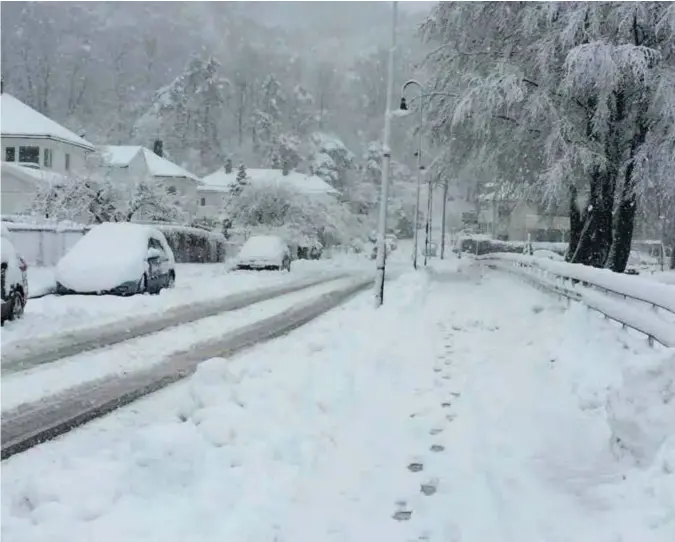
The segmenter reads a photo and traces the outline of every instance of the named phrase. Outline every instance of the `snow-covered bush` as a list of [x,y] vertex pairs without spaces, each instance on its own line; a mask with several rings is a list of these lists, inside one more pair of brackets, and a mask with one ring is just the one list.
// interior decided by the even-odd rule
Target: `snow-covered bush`
[[153,224],[153,226],[164,234],[170,247],[173,251],[176,262],[181,263],[215,263],[225,261],[227,241],[225,237],[221,234],[199,228],[161,224]]
[[96,224],[106,222],[126,222],[134,220],[147,220],[178,223],[183,223],[187,218],[179,197],[168,194],[164,185],[152,178],[131,179],[123,182],[113,180],[106,169],[101,166],[93,157],[92,162],[86,170],[78,173],[73,173],[57,185],[44,185],[38,191],[30,210],[31,214],[52,221],[69,221],[87,224]]
[[272,184],[263,186],[247,185],[237,199],[237,205],[229,206],[230,218],[235,227],[244,229],[252,233],[274,233],[284,237],[287,242],[303,246],[310,246],[318,242],[323,245],[350,239],[355,223],[354,218],[346,207],[331,196],[308,195],[288,187]]

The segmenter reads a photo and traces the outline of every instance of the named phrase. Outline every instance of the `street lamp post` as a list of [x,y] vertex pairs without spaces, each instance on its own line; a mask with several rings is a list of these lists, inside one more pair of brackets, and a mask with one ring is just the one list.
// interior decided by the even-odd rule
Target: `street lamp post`
[[380,307],[384,300],[384,292],[386,257],[386,246],[385,241],[388,198],[390,164],[391,158],[390,140],[391,124],[391,106],[393,85],[394,57],[396,45],[397,3],[395,0],[392,4],[392,43],[389,55],[386,102],[383,144],[382,176],[377,241],[375,293],[375,307]]
[[413,264],[414,269],[417,269],[418,247],[418,231],[419,215],[420,197],[422,174],[423,169],[422,162],[422,137],[424,118],[424,113],[423,109],[424,103],[424,89],[422,84],[416,80],[410,80],[403,84],[401,92],[400,111],[408,111],[407,103],[404,96],[406,88],[412,85],[417,86],[419,93],[419,117],[417,147],[416,156],[417,154],[417,176],[416,199],[414,225],[415,229],[414,233]]
[[[457,94],[445,92],[425,92],[424,87],[418,80],[409,80],[402,86],[400,107],[398,111],[394,112],[397,116],[404,116],[410,113],[409,108],[404,95],[406,88],[412,85],[418,86],[419,91],[419,95],[410,100],[411,102],[416,99],[420,100],[419,109],[419,126],[417,148],[417,180],[415,214],[415,225],[413,266],[417,270],[418,244],[418,226],[420,211],[421,184],[424,168],[422,164],[422,129],[424,121],[424,98],[436,96],[442,96],[457,97]],[[427,215],[425,230],[425,253],[424,264],[426,267],[431,240],[432,216],[432,207],[433,188],[429,180],[428,188]],[[447,183],[444,192],[444,201],[447,197]],[[442,218],[442,227],[445,228],[445,217]],[[441,257],[444,257],[443,247],[441,249]],[[445,238],[442,232],[442,242],[444,243]],[[445,213],[445,203],[442,211]]]

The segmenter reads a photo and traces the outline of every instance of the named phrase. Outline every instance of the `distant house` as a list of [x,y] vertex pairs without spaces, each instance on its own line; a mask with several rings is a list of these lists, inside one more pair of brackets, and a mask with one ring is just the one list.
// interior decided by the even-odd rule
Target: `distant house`
[[28,106],[10,94],[4,92],[0,93],[0,136],[2,148],[2,174],[0,184],[2,214],[21,214],[34,201],[38,188],[45,183],[52,183],[83,167],[88,153],[95,151],[95,147],[86,140]]
[[[104,146],[99,149],[103,158],[104,165],[108,168],[110,178],[114,181],[121,182],[149,177],[164,185],[168,194],[173,195],[180,199],[183,206],[190,216],[194,217],[197,211],[198,195],[197,189],[201,181],[199,177],[143,146]],[[155,147],[160,154],[162,146],[156,143]]]
[[[247,182],[254,186],[286,186],[302,193],[314,196],[336,196],[340,193],[318,176],[305,174],[293,171],[286,174],[280,169],[246,169]],[[226,172],[225,168],[221,168],[213,173],[204,177],[198,189],[199,203],[197,214],[198,218],[217,218],[221,215],[231,189],[236,182],[237,169],[233,168],[231,172]]]
[[569,240],[570,221],[568,217],[560,213],[545,211],[534,203],[510,194],[502,193],[497,191],[484,194],[478,197],[479,208],[478,217],[479,232],[490,234],[495,238],[514,241],[527,241],[528,237],[533,241],[560,242]]
[[87,154],[96,150],[94,145],[20,101],[12,95],[2,92],[0,96],[0,132],[2,148],[2,161],[13,163],[25,163],[58,173],[65,174],[84,167]]

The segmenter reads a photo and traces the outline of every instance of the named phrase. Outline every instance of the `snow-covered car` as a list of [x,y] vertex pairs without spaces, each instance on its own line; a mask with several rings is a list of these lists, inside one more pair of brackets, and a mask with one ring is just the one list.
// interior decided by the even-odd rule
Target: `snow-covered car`
[[56,286],[58,294],[109,294],[126,296],[148,292],[153,294],[158,293],[164,288],[171,288],[175,283],[176,276],[174,255],[162,232],[150,226],[130,223],[105,223],[96,226],[83,236],[59,262],[56,268]]
[[287,245],[280,237],[274,236],[253,236],[248,239],[242,247],[239,253],[236,264],[237,269],[261,270],[265,269],[282,270],[290,271],[291,267],[291,256],[290,251]]
[[12,320],[20,318],[23,314],[28,297],[27,265],[16,250],[11,240],[10,233],[6,226],[2,225],[0,252],[1,258],[0,284],[1,292],[1,312],[0,323],[4,324],[6,320]]

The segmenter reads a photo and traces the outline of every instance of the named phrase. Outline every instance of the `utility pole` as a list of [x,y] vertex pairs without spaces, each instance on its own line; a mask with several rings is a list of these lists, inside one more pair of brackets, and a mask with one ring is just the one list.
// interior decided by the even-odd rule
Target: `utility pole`
[[391,156],[390,142],[391,122],[391,106],[393,85],[394,57],[396,46],[397,3],[395,0],[392,4],[392,43],[389,55],[386,101],[385,119],[383,143],[382,176],[378,228],[375,291],[375,307],[380,307],[384,301],[384,292],[386,257],[386,246],[385,242],[388,199],[389,179]]

